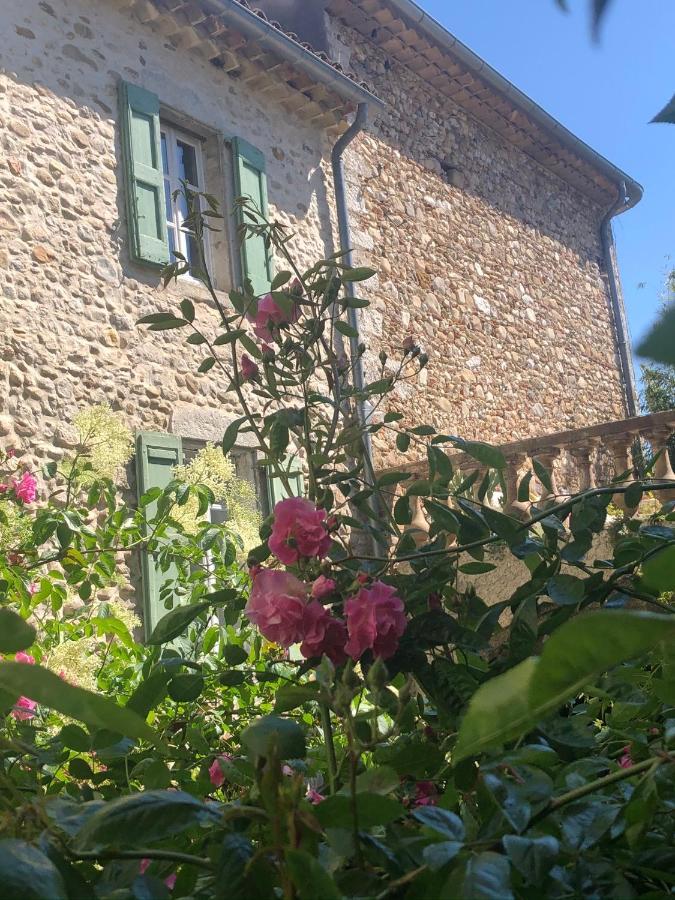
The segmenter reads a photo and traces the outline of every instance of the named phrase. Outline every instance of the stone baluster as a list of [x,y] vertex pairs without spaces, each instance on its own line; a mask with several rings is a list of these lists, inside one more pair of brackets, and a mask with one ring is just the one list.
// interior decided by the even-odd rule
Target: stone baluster
[[547,487],[542,484],[542,492],[538,500],[539,505],[554,503],[558,494],[557,476],[555,467],[555,463],[560,455],[560,448],[556,447],[538,452],[534,458],[549,472],[552,490],[550,492]]
[[526,474],[522,471],[529,457],[523,452],[507,456],[507,467],[505,471],[506,493],[504,500],[504,510],[507,514],[521,519],[526,517],[530,507],[530,501],[518,501],[518,493],[521,481]]
[[412,520],[410,525],[406,528],[406,532],[411,534],[417,546],[420,546],[428,541],[429,537],[429,525],[425,516],[423,507],[422,498],[415,496],[409,498],[412,514]]
[[646,435],[652,447],[653,455],[659,455],[653,470],[653,478],[660,481],[674,481],[674,490],[664,490],[658,491],[658,499],[663,503],[675,498],[675,472],[672,466],[671,457],[668,447],[668,442],[673,434],[673,429],[668,427],[654,428]]
[[596,439],[585,444],[577,445],[569,448],[568,451],[574,462],[577,469],[579,481],[579,491],[582,492],[595,488],[597,484],[594,456],[599,443]]
[[[636,436],[630,433],[612,436],[605,439],[605,446],[611,456],[614,472],[614,479],[626,473],[626,479],[619,483],[623,486],[627,486],[635,480],[632,456],[632,446]],[[613,495],[613,502],[629,517],[635,513],[636,507],[627,507],[624,492]]]

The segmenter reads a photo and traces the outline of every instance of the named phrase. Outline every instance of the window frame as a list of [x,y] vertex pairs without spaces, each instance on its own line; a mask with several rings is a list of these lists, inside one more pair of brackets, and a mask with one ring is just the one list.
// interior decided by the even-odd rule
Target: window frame
[[[167,230],[167,240],[169,244],[169,252],[173,262],[177,261],[171,249],[170,240],[173,235],[177,251],[188,259],[188,234],[182,230],[184,219],[179,204],[174,200],[173,193],[182,188],[178,174],[177,145],[179,141],[194,150],[196,172],[199,186],[187,182],[189,188],[194,191],[204,193],[206,189],[204,149],[204,138],[187,131],[162,114],[160,109],[159,123],[160,127],[160,149],[162,149],[162,140],[166,141],[166,154],[168,173],[164,169],[164,153],[162,152],[162,167],[163,185],[165,189],[164,208]],[[204,253],[206,266],[211,271],[211,251],[209,233],[204,233]],[[167,218],[166,185],[169,190],[169,200],[173,214],[173,221]],[[179,277],[196,284],[200,283],[189,271]]]

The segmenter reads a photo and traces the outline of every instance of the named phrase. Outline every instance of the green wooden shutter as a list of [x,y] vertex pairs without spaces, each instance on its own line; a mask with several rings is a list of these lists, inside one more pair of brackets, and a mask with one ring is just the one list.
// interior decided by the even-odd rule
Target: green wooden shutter
[[159,98],[154,93],[122,80],[119,85],[120,116],[130,254],[133,259],[139,262],[163,266],[170,262],[170,255],[167,230],[159,113]]
[[[266,218],[268,214],[267,180],[265,158],[262,152],[241,138],[234,138],[233,144],[236,197],[249,197]],[[269,291],[272,278],[272,263],[270,250],[266,245],[263,237],[249,236],[241,245],[243,278],[251,280],[255,294],[260,295]],[[240,211],[240,224],[242,220]]]
[[301,468],[299,459],[296,457],[291,457],[286,464],[286,469],[291,489],[289,494],[280,478],[272,475],[268,475],[267,480],[267,488],[269,511],[273,511],[276,503],[291,496],[296,497],[302,497],[304,493],[304,479]]
[[[137,435],[136,444],[136,462],[138,494],[139,498],[153,487],[165,488],[173,478],[173,467],[182,463],[183,459],[181,438],[173,435],[158,433],[143,432]],[[143,596],[143,614],[145,634],[147,638],[159,620],[167,613],[160,594],[162,586],[169,580],[173,580],[177,573],[173,565],[167,572],[162,572],[151,553],[143,551],[141,561]],[[155,500],[147,508],[147,517],[152,517],[158,508]]]

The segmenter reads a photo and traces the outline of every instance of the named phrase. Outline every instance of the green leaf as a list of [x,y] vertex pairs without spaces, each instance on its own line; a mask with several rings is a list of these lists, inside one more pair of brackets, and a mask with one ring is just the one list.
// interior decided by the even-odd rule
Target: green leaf
[[26,649],[34,642],[36,633],[34,628],[15,612],[3,606],[0,610],[0,653],[15,653]]
[[459,566],[459,571],[468,575],[474,575],[483,574],[492,571],[497,567],[493,564],[480,562],[473,562],[471,563],[467,563]]
[[425,861],[427,865],[432,871],[436,871],[442,868],[450,862],[456,857],[463,847],[463,843],[454,841],[443,841],[431,844],[424,848],[423,855]]
[[183,318],[172,317],[150,325],[148,330],[153,331],[158,331],[174,329],[185,327],[189,323]]
[[186,340],[187,344],[198,346],[206,343],[206,339],[204,335],[195,332],[195,333],[190,334]]
[[502,840],[506,853],[513,865],[529,882],[537,884],[543,881],[551,865],[559,853],[559,842],[552,836],[545,836],[534,838],[528,838],[515,835],[506,835]]
[[76,835],[75,846],[81,850],[100,851],[110,847],[131,847],[146,846],[183,832],[194,826],[217,825],[221,816],[221,808],[215,804],[207,804],[183,791],[161,791],[149,791],[128,795],[109,802],[88,819]]
[[548,580],[547,587],[548,596],[559,606],[571,605],[577,605],[584,599],[585,593],[585,584],[583,580],[570,575],[556,575]]
[[233,669],[222,673],[219,677],[219,683],[224,686],[229,687],[235,687],[245,683],[247,680],[247,674],[243,671],[237,669]]
[[300,900],[341,900],[342,895],[328,873],[314,856],[304,851],[287,849],[285,853],[285,859],[292,881],[297,889]]
[[475,441],[468,441],[458,438],[452,439],[452,443],[468,455],[479,462],[491,468],[502,469],[506,467],[506,460],[501,450],[493,446],[483,442]]
[[675,304],[670,304],[665,310],[650,331],[637,348],[637,354],[662,364],[671,365],[675,364]]
[[345,322],[341,320],[336,320],[334,324],[335,329],[342,334],[348,337],[352,338],[356,338],[360,335],[357,329]]
[[398,450],[403,453],[407,451],[409,447],[411,442],[411,438],[409,434],[405,433],[398,433],[396,439],[396,445]]
[[184,298],[180,303],[180,307],[182,315],[187,322],[192,323],[195,317],[195,310],[194,305],[190,299]]
[[431,829],[445,838],[452,841],[463,842],[465,835],[465,831],[463,821],[457,815],[447,810],[438,807],[430,806],[425,807],[419,807],[414,810],[412,814],[415,819],[423,825]]
[[285,684],[277,691],[275,701],[274,712],[279,713],[285,712],[312,701],[317,701],[319,698],[318,694],[320,689],[317,683],[303,685]]
[[397,471],[384,474],[378,478],[376,483],[378,488],[380,488],[399,483],[410,479],[413,476],[409,473],[401,471]]
[[624,502],[629,509],[637,509],[642,499],[644,491],[641,482],[634,482],[628,487],[624,493]]
[[532,461],[534,472],[540,482],[549,493],[553,493],[553,487],[551,474],[541,462],[537,458],[533,458]]
[[190,702],[196,700],[201,694],[204,688],[204,679],[202,675],[197,673],[182,673],[174,676],[168,686],[168,692],[170,697],[177,702]]
[[82,728],[74,724],[70,724],[63,727],[58,736],[59,741],[67,748],[79,752],[87,752],[91,750],[91,738]]
[[145,718],[151,710],[161,703],[166,696],[171,675],[167,669],[162,666],[154,669],[137,687],[127,703],[127,707]]
[[541,658],[532,657],[481,686],[472,697],[468,710],[461,724],[457,743],[453,752],[453,765],[467,757],[475,756],[490,747],[502,744],[530,731],[541,719],[574,697],[592,679],[625,660],[638,657],[661,641],[675,638],[675,617],[648,613],[602,610],[570,620],[551,635],[544,646]]
[[278,290],[286,284],[290,280],[292,276],[292,272],[286,270],[282,270],[276,275],[272,281],[270,291],[274,291]]
[[147,642],[151,645],[160,645],[168,642],[180,636],[193,621],[210,608],[210,604],[205,602],[194,604],[178,606],[162,617],[155,627]]
[[363,792],[381,794],[387,794],[396,789],[400,786],[400,777],[394,769],[388,766],[376,766],[366,770],[357,777],[356,784],[356,789],[358,793]]
[[[402,805],[395,799],[375,793],[364,792],[357,795],[357,814],[359,828],[363,830],[385,825],[404,816],[405,811]],[[352,798],[345,794],[336,794],[326,799],[315,807],[314,814],[324,828],[352,828]]]
[[0,667],[0,688],[17,696],[22,695],[29,697],[40,704],[56,710],[93,728],[103,728],[131,738],[143,739],[155,744],[159,742],[157,735],[136,713],[102,696],[72,685],[54,673],[37,665],[28,665],[12,662],[1,662]]
[[90,779],[93,773],[88,763],[83,758],[76,757],[70,761],[68,768],[69,774],[76,779],[85,781]]
[[675,94],[668,104],[652,119],[652,123],[662,123],[675,124]]
[[215,365],[216,361],[214,357],[210,356],[210,357],[205,358],[199,366],[197,372],[204,374],[210,371]]
[[223,654],[225,660],[229,665],[236,666],[246,662],[249,654],[243,647],[235,644],[229,644],[224,647]]
[[296,722],[276,716],[267,716],[253,721],[241,734],[241,742],[256,756],[268,756],[274,751],[281,759],[300,759],[305,757],[306,749],[304,732]]
[[654,592],[663,593],[675,591],[675,544],[671,544],[649,558],[642,566],[642,580],[647,587]]
[[67,900],[68,894],[62,877],[55,865],[48,857],[31,844],[20,840],[8,839],[0,841],[0,881],[2,885],[2,900]]
[[250,840],[241,834],[227,834],[223,840],[219,857],[217,861],[217,874],[215,887],[217,900],[248,900],[252,895],[247,885],[246,868],[253,855],[253,847]]
[[137,320],[137,325],[148,325],[157,324],[175,319],[175,314],[168,312],[160,312],[147,315]]
[[368,267],[357,267],[353,268],[345,267],[340,275],[343,282],[358,282],[370,279],[376,275],[376,270]]
[[514,895],[511,889],[510,876],[510,866],[507,858],[495,852],[484,852],[471,857],[467,865],[462,891],[462,900],[513,900]]

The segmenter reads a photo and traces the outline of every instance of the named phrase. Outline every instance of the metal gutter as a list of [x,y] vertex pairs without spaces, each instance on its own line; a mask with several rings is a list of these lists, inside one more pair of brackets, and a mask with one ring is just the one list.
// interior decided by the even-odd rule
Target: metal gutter
[[632,350],[621,282],[618,267],[616,249],[612,225],[612,219],[629,208],[629,202],[626,196],[626,186],[622,183],[617,199],[607,212],[601,224],[601,239],[607,272],[608,284],[614,320],[620,364],[625,390],[628,415],[632,418],[638,414],[638,398],[635,379]]
[[576,136],[454,36],[436,20],[422,9],[414,0],[385,0],[388,5],[410,20],[431,38],[494,88],[511,100],[538,124],[602,173],[619,187],[624,182],[626,186],[626,202],[620,211],[623,212],[635,206],[643,196],[643,189],[641,185]]
[[384,102],[369,91],[306,48],[265,19],[243,6],[235,0],[212,0],[213,5],[218,8],[218,13],[226,23],[238,29],[244,35],[254,40],[262,47],[275,51],[322,84],[333,89],[341,96],[358,104],[366,102],[380,108],[384,106]]

